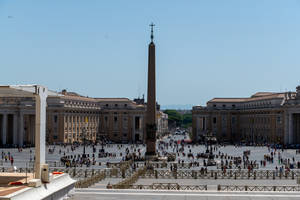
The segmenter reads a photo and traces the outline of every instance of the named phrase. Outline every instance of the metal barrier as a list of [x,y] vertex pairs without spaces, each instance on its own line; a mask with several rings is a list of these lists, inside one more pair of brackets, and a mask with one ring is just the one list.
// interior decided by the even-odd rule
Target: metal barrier
[[124,185],[124,188],[121,189],[137,189],[141,190],[145,189],[152,190],[195,190],[202,191],[207,190],[207,185],[180,185],[177,183],[153,183],[155,184],[147,185]]
[[218,185],[217,188],[218,191],[295,191],[299,192],[300,190],[300,186],[256,186],[238,185]]
[[[91,177],[95,174],[102,172],[100,171],[105,171],[106,175],[107,176],[113,178],[124,178],[132,175],[133,171],[131,168],[123,169],[125,168],[121,169],[116,168],[103,170],[99,169],[81,168],[70,168],[54,167],[50,167],[49,170],[50,173],[54,172],[62,172],[67,173],[73,178],[78,179]],[[17,168],[19,169],[15,170],[14,171],[12,167],[2,167],[1,169],[0,167],[0,172],[14,172],[25,173],[27,169],[27,173],[33,173],[35,169],[31,168]]]
[[[200,170],[173,170],[173,171],[161,169],[151,169],[154,163],[150,163],[145,173],[140,176],[143,178],[155,178],[194,179],[254,179],[252,180],[261,179],[295,179],[300,176],[300,171],[298,170],[281,172],[273,170],[255,170],[251,171],[245,170],[228,170],[224,171],[218,170],[206,170],[208,171]],[[82,168],[76,168],[50,167],[50,172],[57,171],[67,173],[72,177],[76,179],[85,178],[93,176],[93,174],[98,173],[102,170],[98,169]],[[105,170],[106,172],[106,176],[113,178],[125,178],[131,176],[135,172],[130,166],[130,162],[124,162],[126,163],[115,165],[120,167],[119,168],[115,167],[110,169]],[[16,171],[21,173],[24,172],[32,173],[34,168],[18,168]],[[5,172],[15,172],[11,167],[2,167],[2,170],[0,167],[0,171]],[[140,169],[146,168],[145,167]]]
[[92,176],[92,177],[77,181],[75,184],[75,187],[78,188],[86,188],[106,178],[106,174],[104,170],[103,172],[98,173]]
[[[148,166],[144,166],[144,167],[136,171],[133,175],[118,183],[114,185],[112,185],[112,188],[117,189],[128,189],[129,186],[134,184],[138,179],[141,176],[146,173],[147,167]],[[110,187],[109,185],[108,187]]]
[[294,179],[298,176],[300,176],[300,172],[298,171],[293,171],[277,172],[273,170],[256,170],[252,171],[244,170],[228,170],[224,171],[218,170],[209,170],[205,171],[197,170],[172,170],[174,171],[166,170],[148,170],[145,174],[140,177],[145,178],[164,178],[171,179],[169,178],[182,179],[254,179],[252,180],[261,179]]

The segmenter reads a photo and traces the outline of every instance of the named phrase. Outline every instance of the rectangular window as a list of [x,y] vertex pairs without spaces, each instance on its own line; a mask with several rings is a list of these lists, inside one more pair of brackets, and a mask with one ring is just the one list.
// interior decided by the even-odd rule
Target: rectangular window
[[214,117],[213,120],[213,124],[216,124],[216,117]]

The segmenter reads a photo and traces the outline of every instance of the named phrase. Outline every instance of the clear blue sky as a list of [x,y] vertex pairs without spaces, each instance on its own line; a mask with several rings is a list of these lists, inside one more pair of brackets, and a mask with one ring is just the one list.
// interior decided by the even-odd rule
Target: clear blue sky
[[228,0],[187,1],[165,0],[101,0],[50,0],[46,1],[16,0],[0,0],[0,84],[22,84],[37,83],[47,86],[53,90],[67,89],[85,95],[96,97],[126,97],[133,98],[146,93],[147,69],[147,46],[150,40],[150,23],[155,22],[155,39],[157,54],[157,99],[160,104],[184,104],[203,105],[213,97],[246,97],[258,91],[278,91],[295,90],[296,85],[300,84],[300,0],[283,1],[269,0],[232,1]]

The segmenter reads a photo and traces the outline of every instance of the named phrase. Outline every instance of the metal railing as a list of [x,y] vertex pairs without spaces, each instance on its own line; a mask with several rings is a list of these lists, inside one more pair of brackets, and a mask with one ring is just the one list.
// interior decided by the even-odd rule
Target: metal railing
[[155,190],[195,190],[202,191],[207,190],[207,185],[180,185],[177,183],[154,183],[150,185],[130,185],[126,186],[127,188],[132,189],[137,189],[144,190],[142,189]]
[[300,190],[300,186],[259,186],[241,185],[218,185],[217,188],[218,191],[295,191],[299,192]]
[[88,178],[81,180],[80,180],[75,183],[75,187],[78,188],[86,188],[106,178],[106,174],[104,170],[103,172],[100,172]]
[[161,178],[172,179],[170,178],[179,179],[254,179],[252,180],[261,179],[294,179],[298,176],[300,176],[300,171],[293,171],[277,172],[273,170],[256,170],[252,171],[244,170],[225,170],[227,171],[215,170],[202,171],[200,170],[172,170],[174,171],[166,170],[148,170],[145,174],[140,177],[145,178]]
[[112,185],[112,188],[117,189],[128,189],[129,186],[134,184],[138,179],[138,178],[146,173],[147,167],[148,166],[143,166],[145,167],[141,168],[134,173],[129,177],[114,185]]

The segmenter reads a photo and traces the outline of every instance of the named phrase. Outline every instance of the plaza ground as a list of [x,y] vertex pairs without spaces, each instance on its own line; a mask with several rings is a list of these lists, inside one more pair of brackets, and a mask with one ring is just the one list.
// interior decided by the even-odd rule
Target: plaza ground
[[[96,165],[92,165],[88,168],[101,169],[106,168],[106,162],[120,162],[125,154],[125,149],[129,148],[130,152],[140,149],[142,155],[144,154],[146,149],[145,145],[136,145],[122,144],[122,146],[115,144],[111,144],[104,146],[105,152],[110,153],[115,153],[117,157],[110,157],[98,158],[98,153],[101,148],[101,145],[96,146],[95,159],[97,163]],[[244,151],[250,150],[249,160],[255,160],[259,164],[261,160],[263,160],[265,155],[270,153],[267,147],[263,147],[243,146],[238,147],[230,145],[226,146],[220,146],[217,151],[213,152],[217,155],[219,151],[230,156],[238,157],[237,156],[242,157]],[[18,149],[13,149],[0,149],[0,154],[2,151],[7,154],[9,151],[14,159],[14,164],[12,164],[18,168],[23,167],[32,167],[34,162],[34,148],[25,148],[22,152],[18,152]],[[60,167],[60,158],[64,155],[79,155],[83,153],[83,146],[79,146],[72,153],[70,145],[65,147],[57,145],[56,144],[54,153],[49,153],[47,149],[55,147],[53,146],[47,146],[46,161],[52,165],[56,161],[56,167]],[[188,158],[187,155],[191,150],[195,157],[197,153],[204,153],[206,149],[205,145],[185,145],[184,152],[186,156],[183,157],[181,152],[177,157],[175,161],[182,160],[186,163],[191,163],[189,162],[195,161],[199,162],[200,166],[194,169],[200,169],[203,165],[203,159],[196,159]],[[282,152],[279,149],[282,158],[290,159],[291,161],[294,156],[296,162],[300,160],[300,154],[296,154],[296,150],[291,149],[287,149]],[[261,167],[258,169],[267,170],[274,170],[277,165],[278,169],[281,165],[279,164],[277,155],[275,155],[273,164],[268,162],[265,167]],[[161,141],[168,142],[171,138],[175,141],[184,139],[184,136],[180,135],[175,135],[170,138],[164,137]],[[5,162],[6,161],[0,159],[0,167],[11,167],[11,163],[9,161]],[[93,151],[91,146],[86,146],[86,153],[92,158]],[[173,148],[169,147],[168,149],[164,149],[165,152],[169,152],[173,153]],[[214,165],[207,168],[210,169],[217,169]],[[216,161],[220,163],[221,159],[217,157]],[[98,162],[101,162],[101,166],[99,166]],[[161,149],[158,153],[162,154]],[[60,150],[62,152],[59,154]],[[122,155],[121,157],[120,152]]]

